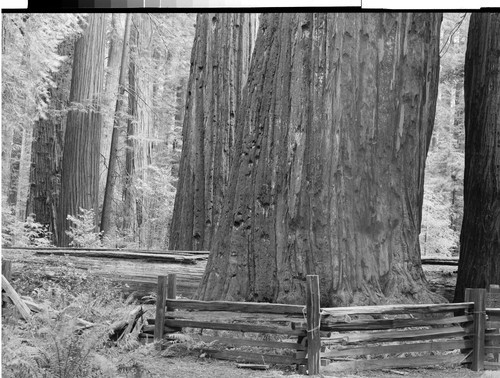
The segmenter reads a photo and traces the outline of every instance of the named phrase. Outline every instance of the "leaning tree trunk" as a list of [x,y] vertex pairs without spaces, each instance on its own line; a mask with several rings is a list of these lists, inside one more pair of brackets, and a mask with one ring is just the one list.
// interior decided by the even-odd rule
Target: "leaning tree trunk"
[[61,169],[64,131],[66,118],[60,113],[68,106],[71,78],[72,56],[74,48],[74,38],[72,37],[62,42],[58,48],[58,55],[69,57],[61,65],[53,77],[56,86],[49,89],[50,97],[50,110],[47,118],[41,118],[34,123],[31,159],[30,182],[30,191],[27,206],[27,214],[35,213],[36,221],[47,226],[54,238],[53,242],[57,245],[57,210],[59,206],[59,200],[61,185]]
[[210,248],[214,230],[219,220],[223,204],[223,200],[229,180],[229,168],[231,164],[231,152],[234,147],[234,139],[238,106],[247,77],[256,34],[257,22],[257,14],[198,14],[196,25],[196,33],[191,60],[191,67],[183,128],[183,140],[178,183],[174,207],[169,244],[169,249],[205,250]]
[[104,235],[108,235],[111,229],[112,223],[112,209],[116,180],[118,157],[119,139],[121,119],[121,114],[124,113],[124,98],[128,60],[128,45],[130,33],[130,24],[131,14],[127,14],[123,40],[123,44],[119,77],[119,93],[116,102],[109,152],[109,156],[106,182],[102,210],[101,224],[100,228]]
[[[123,46],[124,29],[121,24],[122,18],[122,14],[113,13],[111,19],[111,29],[109,33],[109,45],[107,55],[107,64],[105,76],[105,83],[103,99],[101,104],[102,122],[101,134],[100,183],[99,190],[100,196],[99,203],[104,203],[105,188],[108,182],[108,174],[109,166],[113,164],[109,160],[112,142],[112,135],[115,128],[116,104],[119,94],[119,81],[120,69]],[[112,173],[116,176],[115,172]]]
[[465,161],[464,184],[464,211],[460,242],[460,254],[456,289],[455,294],[455,302],[463,301],[465,288],[486,288],[490,284],[500,284],[500,119],[499,115],[500,103],[500,13],[473,13],[470,21],[465,66],[464,94],[465,98]]
[[68,112],[64,146],[61,181],[61,190],[60,207],[58,218],[59,246],[66,246],[70,243],[66,232],[69,228],[68,215],[76,216],[79,212],[79,208],[94,210],[96,215],[95,223],[97,227],[99,175],[100,137],[101,130],[100,99],[104,83],[104,63],[106,40],[106,14],[91,14],[89,18],[89,24],[81,38],[77,41],[75,47],[70,95],[70,101],[78,106]]
[[439,62],[438,48],[441,14],[360,13],[352,14],[263,14],[244,99],[237,117],[243,131],[237,140],[237,161],[233,170],[227,200],[198,295],[202,299],[249,300],[304,304],[306,274],[319,274],[322,304],[326,306],[391,302],[431,301],[437,298],[426,289],[426,281],[421,267],[419,241],[425,160],[433,125],[437,93]]

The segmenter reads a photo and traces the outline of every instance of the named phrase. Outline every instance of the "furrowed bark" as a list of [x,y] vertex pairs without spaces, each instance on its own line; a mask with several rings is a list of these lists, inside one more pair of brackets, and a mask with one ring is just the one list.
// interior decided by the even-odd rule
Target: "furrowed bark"
[[431,301],[439,299],[428,290],[421,266],[419,241],[425,160],[433,127],[438,84],[439,60],[438,48],[441,14],[399,13],[359,14],[263,14],[243,101],[237,121],[242,127],[236,143],[236,159],[219,228],[215,236],[205,274],[197,294],[200,299],[248,300],[304,304],[306,274],[317,274],[320,278],[321,303],[326,306]]

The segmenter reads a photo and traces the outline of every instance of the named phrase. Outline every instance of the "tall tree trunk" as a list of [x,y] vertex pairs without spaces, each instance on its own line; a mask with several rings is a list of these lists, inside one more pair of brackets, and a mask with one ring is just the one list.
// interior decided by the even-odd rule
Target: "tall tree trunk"
[[57,210],[59,206],[59,200],[61,185],[61,171],[63,144],[66,117],[60,112],[68,106],[71,79],[72,57],[74,49],[74,37],[63,41],[58,48],[58,55],[69,57],[61,65],[53,78],[56,86],[50,89],[50,108],[47,119],[38,119],[34,124],[31,163],[30,180],[30,191],[27,206],[27,214],[35,213],[36,221],[47,226],[54,239],[54,243],[57,244]]
[[242,128],[236,144],[236,163],[232,172],[223,215],[215,236],[206,270],[197,295],[203,299],[248,300],[304,304],[306,274],[320,275],[321,301],[325,306],[392,302],[432,301],[436,299],[427,288],[421,265],[419,241],[425,160],[433,126],[438,82],[440,13],[358,13],[354,14],[263,14],[246,89],[237,119]]
[[22,128],[21,150],[20,153],[16,200],[16,215],[18,220],[22,221],[26,221],[26,205],[29,192],[29,186],[30,166],[31,156],[32,130],[31,125]]
[[104,63],[106,40],[106,14],[90,14],[89,23],[81,38],[76,43],[75,48],[70,95],[70,102],[79,104],[79,107],[83,106],[85,111],[74,109],[68,112],[62,165],[60,210],[58,216],[59,246],[66,246],[70,243],[65,231],[70,227],[66,215],[76,216],[79,212],[79,208],[94,209],[96,216],[95,220],[97,225],[99,178],[99,164],[101,129],[100,98],[104,85]]
[[[135,235],[137,227],[137,223],[135,217],[135,195],[133,186],[134,182],[135,168],[135,163],[134,144],[137,106],[136,103],[138,100],[136,95],[137,91],[136,86],[136,65],[132,58],[137,52],[137,33],[135,25],[131,30],[130,43],[130,58],[128,74],[129,87],[128,88],[128,114],[126,138],[125,142],[126,146],[125,153],[125,169],[123,189],[123,220],[122,229],[124,234],[129,234],[135,241]],[[134,17],[133,22],[136,22]]]
[[[136,96],[138,101],[135,101],[136,126],[135,131],[136,137],[134,141],[135,167],[135,182],[136,186],[140,187],[148,184],[148,168],[152,161],[153,137],[153,126],[154,122],[152,109],[153,105],[153,83],[146,72],[146,69],[150,66],[153,52],[151,43],[152,29],[152,24],[147,14],[137,14],[137,26],[136,30],[137,34],[137,53],[133,58],[136,66],[135,85]],[[136,215],[138,228],[138,232],[140,246],[148,247],[149,240],[148,229],[148,199],[143,190],[138,190],[136,197]]]
[[499,65],[500,47],[500,13],[472,13],[470,21],[465,66],[464,94],[465,98],[465,162],[464,185],[464,213],[460,241],[460,254],[455,299],[456,303],[463,300],[465,288],[484,288],[491,284],[500,284],[500,120],[498,110],[500,106],[500,69]]
[[[107,64],[105,80],[105,86],[103,100],[101,109],[103,115],[101,136],[100,167],[100,184],[99,191],[103,197],[106,191],[105,187],[107,183],[108,171],[110,162],[108,160],[112,143],[111,141],[115,123],[116,111],[116,103],[119,92],[119,80],[120,68],[123,46],[122,48],[124,30],[121,24],[121,14],[113,13],[111,19],[111,28],[107,58]],[[104,198],[100,198],[99,203],[104,202]]]
[[191,67],[183,129],[183,140],[178,182],[171,229],[169,248],[174,249],[201,250],[210,248],[213,234],[221,214],[224,196],[229,180],[229,168],[231,164],[231,152],[234,147],[234,137],[236,130],[236,116],[241,97],[247,78],[256,35],[257,21],[257,14],[212,13],[198,15],[196,25],[196,35],[192,52]]
[[119,94],[116,103],[115,113],[109,155],[107,177],[103,203],[101,223],[101,231],[103,231],[104,235],[108,234],[111,228],[111,223],[112,207],[114,195],[114,191],[116,180],[116,170],[118,154],[118,144],[120,131],[121,115],[124,109],[124,98],[128,60],[128,46],[130,31],[130,23],[131,13],[127,14],[124,35],[121,62],[119,80]]
[[[125,218],[124,223],[125,227],[131,227],[135,232],[134,238],[137,237],[140,246],[148,246],[149,240],[147,224],[148,216],[148,199],[144,194],[144,190],[135,190],[148,184],[147,170],[151,162],[153,143],[153,127],[154,123],[153,110],[153,82],[146,71],[152,63],[153,48],[151,43],[152,25],[149,16],[145,14],[138,14],[133,16],[133,27],[131,31],[131,46],[129,76],[129,113],[130,119],[127,129],[126,171],[124,193]],[[135,219],[131,220],[132,215]]]

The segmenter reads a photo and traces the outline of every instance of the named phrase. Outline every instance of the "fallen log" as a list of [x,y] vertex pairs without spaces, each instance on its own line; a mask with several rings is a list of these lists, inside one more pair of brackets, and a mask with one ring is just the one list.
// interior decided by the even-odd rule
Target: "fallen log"
[[458,258],[437,258],[425,257],[421,257],[421,263],[424,265],[434,265],[447,266],[445,265],[454,266],[458,266]]
[[186,255],[193,255],[208,256],[209,251],[195,251],[173,250],[164,251],[162,250],[146,250],[142,249],[108,248],[88,248],[66,247],[3,247],[2,250],[7,251],[11,250],[42,251],[53,251],[88,252],[125,252],[138,253],[161,254]]
[[58,256],[48,255],[36,255],[32,252],[15,255],[14,251],[8,251],[1,250],[14,258],[13,265],[13,275],[15,279],[27,264],[32,267],[36,266],[44,272],[49,268],[55,272],[62,271],[67,264],[76,269],[83,270],[91,274],[103,277],[118,285],[123,293],[127,296],[132,294],[134,298],[141,300],[144,297],[156,292],[158,276],[165,274],[165,272],[177,274],[177,284],[178,294],[185,298],[191,297],[196,291],[205,269],[206,260],[198,260],[196,264],[186,264],[144,261],[137,259],[114,259],[69,255],[64,258],[64,267]]
[[2,273],[2,289],[6,292],[7,296],[11,299],[17,309],[23,318],[27,321],[31,319],[31,315],[30,310],[11,285]]
[[35,251],[35,255],[68,255],[82,257],[107,258],[120,259],[138,259],[150,262],[166,262],[171,263],[194,264],[198,261],[207,259],[207,256],[203,255],[186,255],[164,254],[136,252],[111,251],[109,250],[83,251],[79,250],[39,250]]

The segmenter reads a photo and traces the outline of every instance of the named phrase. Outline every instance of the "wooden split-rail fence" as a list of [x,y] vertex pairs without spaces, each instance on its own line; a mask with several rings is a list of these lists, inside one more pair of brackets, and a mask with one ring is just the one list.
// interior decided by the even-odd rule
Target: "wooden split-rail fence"
[[[306,306],[279,304],[176,299],[176,275],[158,276],[156,319],[149,319],[149,325],[144,326],[142,336],[159,341],[184,328],[216,330],[211,334],[189,333],[190,339],[203,342],[203,353],[213,358],[260,364],[297,364],[299,372],[310,375],[348,371],[421,367],[466,364],[473,370],[500,369],[500,289],[493,284],[488,292],[484,289],[467,289],[465,303],[394,305],[320,308],[319,276],[307,275]],[[261,334],[251,338],[249,334]]]

